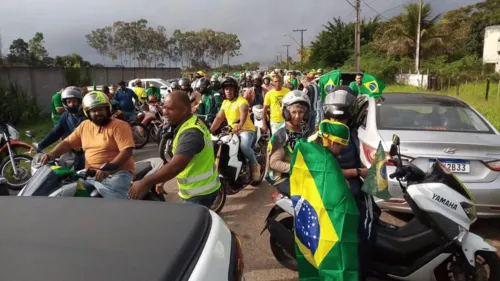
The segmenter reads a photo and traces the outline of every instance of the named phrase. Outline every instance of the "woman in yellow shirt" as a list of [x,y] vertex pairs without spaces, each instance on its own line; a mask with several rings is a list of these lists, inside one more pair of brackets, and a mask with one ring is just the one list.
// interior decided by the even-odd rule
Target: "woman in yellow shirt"
[[255,182],[261,179],[260,171],[261,167],[258,163],[254,152],[252,146],[253,141],[256,136],[255,128],[249,116],[249,105],[247,100],[238,95],[239,87],[238,83],[233,77],[229,77],[224,81],[222,82],[221,87],[224,91],[226,99],[223,102],[221,108],[210,129],[211,134],[219,128],[223,121],[227,119],[228,124],[232,127],[232,131],[240,137],[240,149],[250,163],[252,168],[252,178]]

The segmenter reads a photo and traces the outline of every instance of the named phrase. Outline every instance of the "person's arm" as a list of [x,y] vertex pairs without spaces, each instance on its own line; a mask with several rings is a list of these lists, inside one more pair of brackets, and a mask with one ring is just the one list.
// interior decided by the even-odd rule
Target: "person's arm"
[[38,150],[41,151],[43,150],[54,143],[62,137],[64,133],[64,129],[63,122],[65,122],[65,116],[66,118],[65,114],[61,115],[59,120],[55,127],[38,143]]
[[272,154],[271,155],[269,159],[269,168],[275,171],[282,173],[289,173],[290,169],[290,163],[282,160],[286,157],[286,153],[284,149],[285,148],[279,148]]
[[233,131],[234,133],[238,133],[241,130],[245,123],[248,117],[249,113],[249,108],[248,104],[242,104],[239,109],[240,113],[240,118],[239,123],[235,129]]
[[245,92],[243,96],[248,102],[249,104],[253,104],[253,98],[251,94],[251,88],[248,88]]
[[266,95],[264,99],[263,112],[262,120],[263,122],[263,126],[262,128],[264,132],[266,132],[268,131],[267,124],[267,113],[271,103],[271,95],[267,94]]
[[115,164],[121,166],[127,162],[133,155],[133,149],[135,148],[135,144],[131,128],[128,124],[120,123],[113,132],[113,136],[120,152],[110,163]]
[[44,165],[51,159],[54,159],[59,157],[65,153],[70,151],[72,149],[77,149],[81,148],[82,144],[81,139],[82,128],[85,127],[81,123],[75,130],[74,132],[69,135],[66,139],[61,142],[51,151],[45,154],[41,158],[41,164]]
[[225,114],[223,110],[219,111],[216,117],[211,126],[210,131],[212,133],[213,133],[218,129],[225,119],[226,119]]
[[192,159],[192,157],[185,155],[175,155],[170,162],[163,166],[155,173],[143,179],[145,185],[150,186],[166,182],[174,178],[186,168],[189,163]]
[[53,101],[54,103],[54,107],[57,113],[61,114],[66,111],[64,107],[61,99],[61,95],[58,95],[58,97],[55,97]]
[[[348,179],[358,177],[357,169],[353,168],[355,169],[342,169],[342,171],[344,175],[345,178]],[[365,178],[368,174],[368,169],[366,168],[359,168],[361,173],[360,174],[361,177]]]

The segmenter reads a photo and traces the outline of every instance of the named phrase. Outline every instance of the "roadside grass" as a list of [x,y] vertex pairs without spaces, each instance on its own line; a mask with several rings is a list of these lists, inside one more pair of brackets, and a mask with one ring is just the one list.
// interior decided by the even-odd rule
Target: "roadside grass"
[[[33,142],[30,138],[27,137],[25,133],[27,130],[31,131],[33,135],[38,142],[42,140],[45,135],[53,128],[53,124],[50,115],[42,115],[38,119],[29,121],[23,121],[18,124],[15,127],[21,135],[21,140],[29,144]],[[57,144],[53,144],[46,149],[48,151],[53,148]]]
[[433,91],[425,90],[423,91],[416,87],[407,85],[390,85],[383,91],[387,93],[394,92],[406,92],[431,93],[456,97],[462,100],[476,109],[500,131],[500,114],[499,110],[500,106],[499,85],[492,82],[490,85],[489,96],[489,100],[485,101],[486,83],[461,85],[459,89],[459,96],[456,95],[456,87],[452,87],[446,90],[440,91]]

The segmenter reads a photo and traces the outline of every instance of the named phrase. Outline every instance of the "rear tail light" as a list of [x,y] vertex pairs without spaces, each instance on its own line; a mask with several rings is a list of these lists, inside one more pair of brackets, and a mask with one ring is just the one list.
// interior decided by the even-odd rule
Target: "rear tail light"
[[[377,149],[370,146],[364,143],[362,143],[362,146],[364,154],[366,158],[370,164],[373,163]],[[394,164],[388,161],[386,161],[386,165],[389,166],[394,166]],[[386,155],[386,160],[390,159],[390,156],[387,152]]]
[[489,167],[487,168],[489,168],[494,171],[500,171],[500,160],[497,160],[493,161],[484,163]]

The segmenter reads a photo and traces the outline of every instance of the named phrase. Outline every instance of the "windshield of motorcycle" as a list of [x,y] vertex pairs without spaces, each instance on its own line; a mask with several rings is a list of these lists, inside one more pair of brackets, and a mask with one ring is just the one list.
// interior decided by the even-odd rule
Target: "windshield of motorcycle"
[[440,182],[445,184],[449,187],[462,195],[468,199],[474,202],[473,196],[463,183],[451,172],[437,159],[435,163],[431,169],[432,169],[429,174],[427,181],[431,180],[433,182]]
[[44,165],[37,170],[27,184],[23,189],[17,196],[47,196],[62,186],[62,183],[59,176],[53,171],[49,165]]

